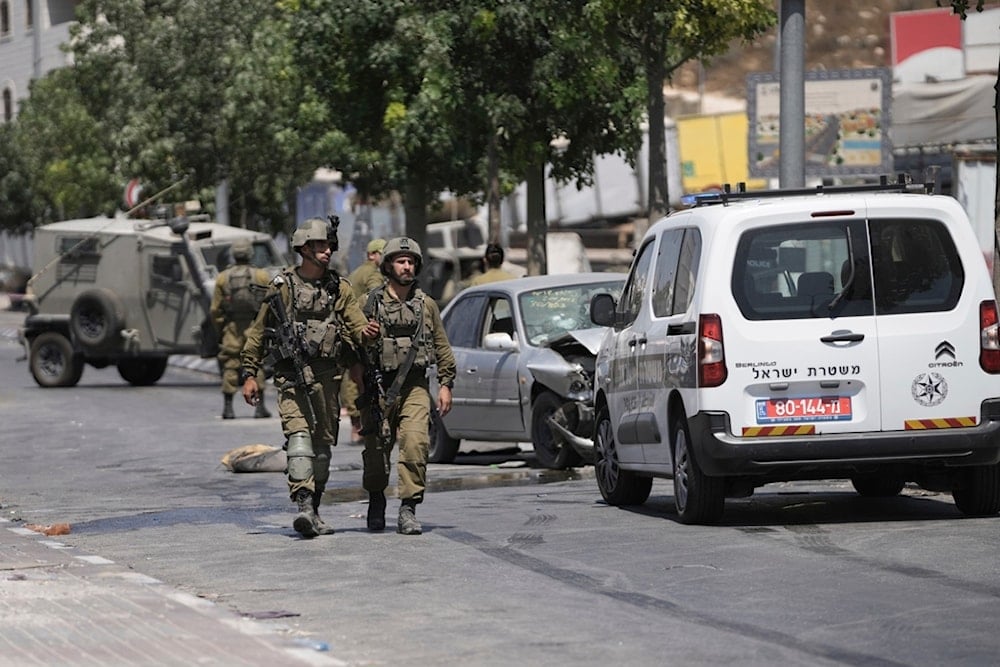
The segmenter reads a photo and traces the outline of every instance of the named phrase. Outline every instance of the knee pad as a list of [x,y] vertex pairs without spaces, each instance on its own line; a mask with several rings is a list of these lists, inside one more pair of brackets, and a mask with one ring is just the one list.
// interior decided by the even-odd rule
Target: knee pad
[[314,455],[311,437],[307,432],[295,432],[288,437],[287,446],[288,476],[291,481],[307,481],[313,476],[313,461]]

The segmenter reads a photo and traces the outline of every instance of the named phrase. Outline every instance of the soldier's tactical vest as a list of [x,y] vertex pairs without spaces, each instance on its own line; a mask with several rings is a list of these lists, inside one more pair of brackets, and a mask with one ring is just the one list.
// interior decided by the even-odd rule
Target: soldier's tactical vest
[[252,288],[256,268],[249,265],[237,265],[228,270],[226,283],[223,288],[224,307],[227,319],[234,321],[241,330],[246,329],[253,320],[262,302],[263,290],[256,290],[262,293],[258,296]]
[[412,346],[417,346],[412,368],[427,368],[432,362],[433,349],[428,340],[428,333],[425,326],[419,326],[424,316],[424,293],[418,288],[413,290],[411,298],[404,302],[391,298],[384,298],[384,286],[371,291],[364,310],[366,315],[370,319],[377,317],[380,327],[379,363],[383,372],[394,372],[402,366]]
[[339,357],[341,351],[343,320],[335,308],[340,295],[340,278],[332,271],[319,282],[309,282],[304,280],[293,270],[286,270],[282,272],[286,278],[289,289],[290,318],[294,321],[304,347],[310,358],[323,357]]

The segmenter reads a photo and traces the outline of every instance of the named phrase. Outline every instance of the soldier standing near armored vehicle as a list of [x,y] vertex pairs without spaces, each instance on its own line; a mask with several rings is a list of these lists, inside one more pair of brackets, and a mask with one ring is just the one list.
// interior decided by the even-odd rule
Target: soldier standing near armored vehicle
[[244,399],[253,406],[258,402],[261,389],[256,378],[262,366],[266,345],[272,349],[274,360],[274,380],[278,395],[278,409],[286,442],[288,487],[291,500],[297,504],[298,512],[293,521],[293,528],[306,539],[335,531],[319,517],[318,509],[328,480],[331,447],[336,445],[339,428],[339,376],[343,373],[347,359],[353,359],[363,345],[378,336],[378,325],[366,320],[348,282],[328,267],[331,257],[338,247],[336,226],[313,217],[292,234],[292,247],[303,259],[299,266],[286,268],[272,280],[262,306],[247,332],[242,355]]
[[[219,352],[217,356],[221,378],[221,387],[224,398],[223,419],[234,419],[233,396],[240,388],[241,363],[240,356],[245,340],[245,333],[254,319],[260,306],[264,292],[270,280],[270,273],[252,265],[253,245],[249,239],[236,239],[229,250],[235,264],[221,272],[216,280],[210,311],[220,342]],[[259,418],[268,418],[272,415],[266,408],[264,398],[265,375],[262,369],[256,379],[259,391],[254,417]]]
[[422,528],[415,516],[416,506],[423,501],[426,485],[431,403],[428,369],[436,364],[439,389],[436,406],[443,416],[451,409],[451,389],[455,379],[456,363],[444,329],[436,302],[418,287],[416,280],[421,268],[422,255],[419,245],[409,237],[391,239],[384,248],[380,270],[387,279],[384,285],[369,292],[364,308],[365,315],[379,325],[380,338],[371,353],[361,385],[363,395],[369,401],[362,413],[365,438],[363,484],[370,497],[367,519],[368,530],[379,531],[385,528],[386,488],[389,481],[390,454],[393,443],[398,440],[398,494],[401,502],[396,532],[406,535],[421,534]]

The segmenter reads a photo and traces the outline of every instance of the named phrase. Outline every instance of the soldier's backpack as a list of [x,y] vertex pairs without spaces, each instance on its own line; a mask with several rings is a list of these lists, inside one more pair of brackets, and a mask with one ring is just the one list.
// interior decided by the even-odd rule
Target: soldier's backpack
[[244,326],[248,326],[255,316],[262,302],[263,290],[254,288],[254,276],[256,269],[251,266],[240,265],[232,268],[229,273],[224,292],[227,317]]

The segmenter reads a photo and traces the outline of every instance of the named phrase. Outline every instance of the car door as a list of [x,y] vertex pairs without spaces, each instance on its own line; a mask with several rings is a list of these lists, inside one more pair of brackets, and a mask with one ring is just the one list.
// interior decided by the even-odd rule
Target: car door
[[665,230],[660,238],[652,275],[650,309],[651,314],[644,360],[639,364],[647,369],[643,375],[648,377],[649,388],[643,391],[640,403],[645,406],[637,423],[648,423],[647,428],[638,429],[637,434],[642,442],[644,462],[661,469],[672,470],[672,457],[668,402],[673,390],[690,391],[696,388],[696,353],[697,317],[690,310],[701,251],[701,238],[697,227]]
[[153,341],[153,347],[160,350],[178,352],[191,352],[197,349],[196,334],[200,336],[208,314],[202,303],[204,295],[198,291],[197,280],[182,257],[182,244],[175,244],[170,248],[151,244],[143,247],[144,306]]
[[961,257],[959,247],[975,247],[974,243],[958,244],[946,224],[928,211],[911,211],[903,215],[870,219],[871,230],[876,314],[880,345],[882,388],[882,429],[889,431],[973,426],[979,422],[982,396],[989,380],[979,366],[980,340],[980,302],[992,298],[992,290],[978,290],[987,280],[980,255],[972,251]]
[[717,386],[699,387],[700,409],[728,413],[735,436],[760,437],[878,431],[881,425],[879,351],[872,298],[870,264],[864,207],[853,201],[827,212],[821,201],[808,217],[795,210],[785,222],[772,215],[756,219],[738,235],[735,252],[727,252],[732,269],[731,294],[739,312],[731,313],[722,299],[713,299],[706,312],[718,313],[728,375]]
[[452,393],[452,409],[443,419],[449,433],[455,438],[465,437],[463,433],[475,424],[477,418],[475,408],[478,403],[479,388],[477,368],[470,365],[470,357],[477,347],[481,336],[487,298],[484,293],[473,293],[459,296],[443,315],[443,323],[456,360],[456,377]]
[[639,364],[647,350],[649,321],[648,308],[643,308],[643,304],[649,300],[647,287],[655,249],[655,238],[649,238],[638,250],[616,309],[615,320],[615,334],[612,339],[612,347],[608,371],[609,380],[605,389],[619,457],[621,463],[642,463],[643,457],[639,421],[648,408],[640,404],[640,373]]

